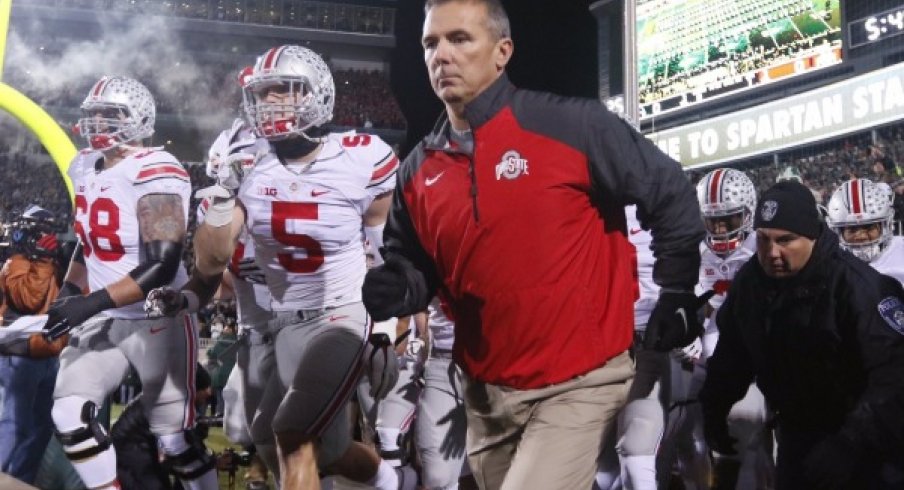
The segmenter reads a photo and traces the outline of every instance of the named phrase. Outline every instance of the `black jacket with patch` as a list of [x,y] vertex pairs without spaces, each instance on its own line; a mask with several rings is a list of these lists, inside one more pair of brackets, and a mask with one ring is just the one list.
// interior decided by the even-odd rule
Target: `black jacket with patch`
[[838,237],[824,226],[809,261],[797,277],[781,280],[767,278],[755,256],[743,266],[736,277],[717,318],[720,336],[715,352],[708,362],[706,380],[700,396],[706,417],[726,417],[732,405],[743,397],[750,383],[755,381],[778,418],[778,427],[797,432],[843,435],[867,456],[900,455],[904,449],[904,291],[898,282],[877,272],[867,264],[838,247]]

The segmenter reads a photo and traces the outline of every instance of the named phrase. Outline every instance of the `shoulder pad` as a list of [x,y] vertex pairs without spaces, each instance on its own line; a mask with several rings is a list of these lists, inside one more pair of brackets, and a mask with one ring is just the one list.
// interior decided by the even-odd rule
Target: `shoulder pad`
[[150,151],[136,154],[132,157],[139,163],[133,183],[137,185],[164,178],[175,178],[186,182],[190,182],[190,176],[181,163],[172,155],[164,151]]

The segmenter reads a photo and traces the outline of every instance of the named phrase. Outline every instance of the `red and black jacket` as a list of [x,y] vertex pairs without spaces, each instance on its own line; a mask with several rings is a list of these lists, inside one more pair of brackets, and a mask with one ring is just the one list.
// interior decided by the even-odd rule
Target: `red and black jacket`
[[642,224],[652,230],[655,261],[654,280],[663,287],[691,290],[697,280],[700,262],[698,247],[704,233],[695,194],[680,165],[659,151],[656,146],[606,110],[599,102],[516,89],[504,74],[464,110],[473,132],[474,153],[459,152],[448,140],[448,122],[444,119],[406,159],[399,172],[397,187],[385,234],[385,255],[399,254],[411,261],[425,276],[431,292],[438,291],[448,303],[456,325],[455,358],[469,376],[485,382],[526,389],[562,382],[601,366],[632,344],[635,292],[634,250],[626,237],[624,205],[637,203]]

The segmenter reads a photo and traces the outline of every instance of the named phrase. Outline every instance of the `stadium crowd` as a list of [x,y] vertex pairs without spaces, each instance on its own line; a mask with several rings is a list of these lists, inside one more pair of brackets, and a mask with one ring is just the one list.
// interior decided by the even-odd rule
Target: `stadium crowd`
[[31,4],[36,6],[104,10],[131,13],[220,21],[283,26],[384,35],[393,34],[395,9],[303,0],[253,0],[249,1],[227,0],[196,0],[176,2],[161,0],[128,1],[112,0],[32,0]]

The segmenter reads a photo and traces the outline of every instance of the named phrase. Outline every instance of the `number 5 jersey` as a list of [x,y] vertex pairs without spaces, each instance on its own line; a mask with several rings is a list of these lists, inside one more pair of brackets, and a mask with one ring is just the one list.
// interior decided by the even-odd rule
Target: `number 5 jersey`
[[[394,189],[398,160],[390,146],[376,136],[350,132],[329,134],[315,161],[305,165],[283,164],[271,150],[258,158],[252,169],[246,174],[238,191],[238,197],[246,211],[246,224],[254,241],[257,263],[264,272],[271,295],[270,304],[259,306],[278,311],[337,307],[361,300],[361,287],[366,270],[363,236],[363,216],[375,198]],[[258,140],[256,148],[269,147],[264,140]]]

